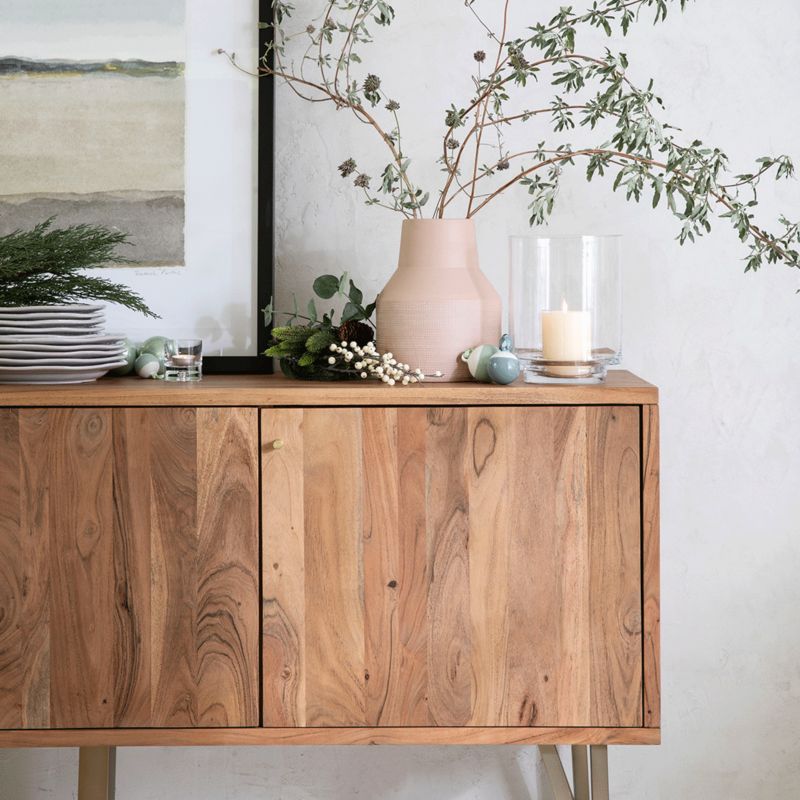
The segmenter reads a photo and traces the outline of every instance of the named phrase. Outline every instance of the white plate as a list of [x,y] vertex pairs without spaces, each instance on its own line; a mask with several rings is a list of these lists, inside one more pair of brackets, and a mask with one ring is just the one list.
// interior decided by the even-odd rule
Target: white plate
[[24,325],[31,325],[49,322],[58,322],[62,321],[68,324],[95,324],[102,323],[105,318],[104,312],[93,312],[90,314],[72,314],[64,312],[58,313],[32,313],[14,314],[10,312],[0,311],[0,321],[7,324]]
[[[37,350],[62,352],[88,348],[93,349],[120,349],[125,347],[125,343],[113,336],[114,342],[96,342],[90,341],[86,342],[69,336],[67,342],[58,341],[53,344],[52,339],[57,339],[61,337],[36,337],[37,341],[28,341],[22,342],[8,341],[0,337],[0,350],[12,349],[21,349],[33,351]],[[18,337],[10,337],[14,340]]]
[[0,367],[0,383],[36,383],[43,384],[80,383],[93,381],[103,376],[110,370],[125,363],[125,360],[103,365],[83,366],[50,366],[24,367],[16,369],[5,367]]
[[96,334],[74,335],[54,335],[46,334],[42,335],[24,334],[4,335],[0,333],[0,345],[5,344],[19,345],[38,344],[42,345],[49,344],[57,345],[84,346],[98,344],[118,343],[122,344],[125,338],[124,334]]
[[92,359],[101,358],[105,361],[127,360],[127,350],[120,345],[101,345],[96,349],[91,345],[85,348],[72,348],[65,350],[43,351],[39,350],[33,351],[27,349],[28,345],[20,344],[9,350],[0,348],[0,359],[13,359],[16,364],[20,358],[32,361],[37,361],[42,359],[59,360],[69,364],[75,359]]
[[53,313],[57,312],[78,313],[87,313],[96,312],[104,309],[105,305],[101,303],[76,303],[74,304],[50,305],[24,306],[12,306],[6,307],[0,306],[0,313],[35,313],[44,312]]
[[92,345],[85,347],[73,347],[29,345],[16,345],[10,346],[0,345],[0,358],[64,358],[101,356],[108,357],[125,356],[126,348],[116,344],[109,345]]
[[48,336],[52,335],[65,336],[71,336],[94,335],[102,333],[102,325],[94,326],[89,326],[83,325],[72,327],[61,325],[37,325],[36,327],[12,326],[0,323],[0,337],[27,335]]
[[[0,358],[0,373],[9,366],[13,369],[19,369],[23,367],[103,367],[111,361],[108,356],[108,352],[102,355],[91,358]],[[121,359],[114,358],[113,364]],[[126,363],[123,358],[122,363]]]
[[6,317],[0,313],[0,326],[32,327],[62,325],[72,327],[84,326],[89,327],[103,324],[105,318],[105,314],[99,314],[75,318],[76,317],[65,317],[58,315],[52,315],[45,318],[21,315],[12,317]]
[[[40,371],[45,368],[38,365],[31,365],[27,366],[0,366],[0,374],[26,372],[33,372]],[[98,363],[91,365],[97,368],[103,367],[109,369],[124,365],[125,359],[106,359]],[[82,365],[63,365],[58,367],[48,367],[47,370],[57,370],[70,371],[83,369]]]

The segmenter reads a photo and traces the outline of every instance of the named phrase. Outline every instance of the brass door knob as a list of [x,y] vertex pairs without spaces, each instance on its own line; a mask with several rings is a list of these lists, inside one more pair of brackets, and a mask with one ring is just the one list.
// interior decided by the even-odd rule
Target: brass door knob
[[271,444],[272,449],[274,450],[278,450],[284,447],[284,443],[282,439],[275,439]]

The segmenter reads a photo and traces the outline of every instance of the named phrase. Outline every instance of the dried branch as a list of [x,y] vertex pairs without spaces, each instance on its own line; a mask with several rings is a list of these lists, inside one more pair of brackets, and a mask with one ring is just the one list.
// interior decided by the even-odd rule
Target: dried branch
[[[446,110],[441,160],[446,175],[432,215],[442,218],[453,201],[466,196],[466,216],[472,217],[515,185],[528,189],[531,225],[544,224],[553,209],[563,168],[587,158],[586,180],[615,169],[614,189],[624,188],[628,199],[638,200],[650,190],[654,208],[664,195],[669,209],[680,222],[679,241],[692,241],[709,230],[713,206],[718,207],[749,247],[746,270],[777,261],[800,268],[800,225],[780,216],[781,233],[771,234],[753,221],[757,187],[769,172],[782,179],[793,175],[793,164],[787,156],[762,156],[754,170],[724,181],[729,171],[726,154],[697,140],[687,144],[676,141],[673,128],[656,117],[655,108],[663,108],[650,83],[644,90],[627,78],[627,57],[607,50],[601,55],[575,51],[579,31],[595,28],[610,36],[619,31],[624,37],[646,9],[652,11],[655,23],[664,21],[671,5],[684,9],[688,0],[592,0],[591,7],[581,13],[565,5],[548,22],[532,25],[521,38],[508,37],[510,0],[505,0],[499,36],[475,9],[477,0],[465,0],[465,5],[497,47],[492,70],[484,76],[481,65],[487,56],[482,50],[475,53],[474,93],[464,106],[452,102]],[[372,42],[371,25],[390,26],[395,10],[384,0],[326,0],[319,18],[322,26],[307,25],[299,34],[289,35],[284,27],[294,8],[284,0],[274,0],[274,38],[262,60],[260,74],[285,81],[301,98],[349,109],[359,121],[374,128],[388,148],[392,159],[381,171],[379,190],[370,190],[370,179],[349,157],[338,170],[364,192],[366,202],[417,217],[429,197],[409,179],[409,161],[402,150],[397,101],[390,100],[377,74],[367,72],[360,81],[352,76],[361,60],[355,45]],[[510,153],[504,148],[504,127],[541,118],[548,114],[552,134],[610,127],[609,139],[600,144],[548,146],[547,137],[535,147]],[[513,95],[524,92],[529,83],[537,82],[546,73],[553,95],[527,111],[508,107]],[[286,45],[303,33],[310,39],[299,72],[285,59]],[[498,158],[487,165],[480,162],[488,129],[497,135]],[[393,115],[391,131],[378,120],[380,103]],[[513,176],[500,177],[514,162],[522,166]],[[306,76],[305,65],[314,63],[319,77]],[[462,165],[470,162],[470,173],[462,180]],[[752,193],[742,200],[739,191]]]

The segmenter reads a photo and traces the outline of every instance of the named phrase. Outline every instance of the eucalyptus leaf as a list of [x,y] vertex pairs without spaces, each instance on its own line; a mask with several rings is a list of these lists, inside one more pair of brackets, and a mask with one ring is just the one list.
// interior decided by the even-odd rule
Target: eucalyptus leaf
[[348,295],[350,302],[355,305],[360,306],[363,301],[363,295],[362,291],[357,288],[352,280],[350,280],[349,285],[349,291]]
[[323,275],[315,279],[312,287],[315,294],[322,299],[329,299],[335,295],[339,289],[339,278],[333,275]]
[[342,323],[350,321],[360,320],[364,319],[364,314],[362,309],[350,302],[345,305],[342,315],[341,320]]
[[262,309],[263,319],[263,323],[265,327],[269,327],[272,322],[274,315],[273,300],[271,299],[269,303]]

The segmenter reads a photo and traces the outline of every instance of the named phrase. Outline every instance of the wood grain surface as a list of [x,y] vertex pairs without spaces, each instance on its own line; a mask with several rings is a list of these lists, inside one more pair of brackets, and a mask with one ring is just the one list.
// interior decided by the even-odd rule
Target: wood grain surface
[[[305,639],[305,595],[304,582],[305,564],[303,531],[305,526],[302,410],[282,410],[280,415],[263,416],[262,423],[264,458],[270,461],[270,480],[262,482],[263,523],[262,535],[264,582],[269,583],[271,590],[263,599],[263,671],[272,678],[263,682],[263,724],[279,727],[305,725],[305,649],[299,646],[299,641]],[[282,443],[282,449],[273,448],[274,442]]]
[[132,406],[294,406],[339,406],[530,405],[653,404],[658,402],[658,391],[654,386],[624,370],[611,370],[604,382],[593,385],[535,385],[519,380],[508,387],[473,382],[441,383],[433,379],[423,384],[391,387],[374,381],[314,382],[292,380],[277,376],[255,375],[210,375],[190,385],[139,379],[135,377],[104,378],[95,383],[68,385],[0,385],[0,407],[61,406],[121,407]]
[[642,406],[642,485],[643,511],[642,516],[643,532],[643,604],[644,626],[643,654],[644,662],[644,727],[660,728],[661,723],[660,660],[660,588],[659,475],[659,410],[657,405]]
[[0,748],[19,747],[138,746],[212,746],[317,745],[485,745],[603,744],[655,745],[660,743],[660,730],[651,728],[555,728],[541,727],[529,728],[517,727],[381,727],[335,728],[326,727],[179,729],[106,729],[0,731]]
[[258,419],[252,409],[0,409],[0,728],[73,728],[258,725],[258,696]]
[[590,496],[603,499],[589,506],[590,562],[592,566],[589,582],[591,669],[593,675],[591,724],[598,725],[604,720],[635,711],[638,724],[642,724],[642,654],[640,468],[639,416],[637,408],[585,408],[588,425],[588,487]]
[[[305,604],[306,710],[307,724],[348,726],[363,724],[365,716],[364,623],[364,604],[362,578],[361,535],[362,506],[350,492],[362,479],[360,468],[360,409],[342,409],[303,416],[303,450],[305,531],[314,531],[313,543],[306,538],[305,559]],[[284,563],[284,571],[296,568],[294,564]]]
[[279,728],[291,724],[319,727],[366,726],[513,727],[640,728],[642,724],[642,681],[640,447],[639,408],[606,405],[601,407],[482,408],[478,407],[262,410],[264,565],[264,722]]

